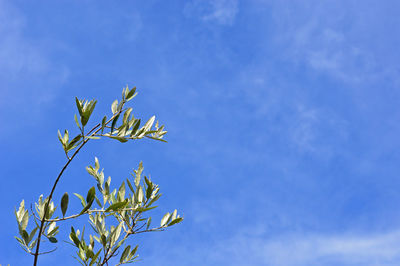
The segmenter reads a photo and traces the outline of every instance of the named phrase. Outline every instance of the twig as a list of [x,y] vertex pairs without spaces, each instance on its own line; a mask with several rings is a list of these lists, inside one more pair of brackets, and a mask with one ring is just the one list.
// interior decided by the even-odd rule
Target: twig
[[[41,219],[40,228],[38,234],[38,236],[36,248],[34,255],[34,266],[37,266],[37,262],[39,254],[40,242],[44,224],[45,223],[49,205],[52,199],[53,194],[58,183],[62,175],[75,156],[78,154],[81,149],[90,139],[91,138],[84,138],[84,135],[83,138],[83,142],[68,160],[61,170],[56,179],[54,183],[50,193],[48,197],[48,200],[45,205],[44,210],[43,218]],[[94,135],[101,130],[101,126],[100,128],[96,130],[100,125],[101,124],[98,124],[89,131],[88,136],[91,132],[95,132],[90,136]],[[113,115],[105,124],[109,123],[117,116],[122,112],[122,106],[120,111]]]

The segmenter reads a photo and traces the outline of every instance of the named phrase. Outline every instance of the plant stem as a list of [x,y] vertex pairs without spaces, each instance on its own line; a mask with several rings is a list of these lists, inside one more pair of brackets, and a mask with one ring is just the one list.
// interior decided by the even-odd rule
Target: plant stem
[[[81,149],[90,139],[91,138],[84,138],[84,135],[83,138],[83,142],[68,160],[61,170],[56,179],[51,190],[44,208],[44,212],[43,216],[41,220],[40,227],[38,234],[38,236],[35,253],[34,254],[34,261],[33,266],[37,266],[37,262],[39,254],[40,242],[44,225],[46,221],[46,217],[48,210],[49,205],[51,201],[56,187],[61,177],[68,166]],[[99,132],[102,128],[96,129],[102,124],[98,124],[90,130],[88,134],[92,136]],[[114,118],[122,112],[122,106],[119,112],[115,113],[105,124],[107,124],[111,122]],[[94,130],[94,133],[90,133],[93,132]]]

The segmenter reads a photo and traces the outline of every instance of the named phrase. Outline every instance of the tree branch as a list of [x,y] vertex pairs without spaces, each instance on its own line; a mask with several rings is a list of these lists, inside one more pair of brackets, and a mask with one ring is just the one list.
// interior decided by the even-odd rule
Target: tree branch
[[[45,205],[43,217],[41,220],[40,227],[38,234],[38,236],[36,248],[34,255],[34,264],[32,265],[36,266],[39,254],[40,242],[44,224],[45,223],[49,205],[51,201],[56,187],[61,177],[68,166],[81,149],[90,139],[91,138],[84,138],[84,135],[83,137],[84,139],[82,143],[69,159],[67,161],[61,170],[56,179],[54,183],[50,193],[48,197],[48,200]],[[100,126],[100,123],[95,126],[89,131],[88,135],[92,134],[91,136],[95,135],[97,133],[101,130],[101,126],[98,130],[97,128]],[[117,116],[122,112],[122,108],[125,103],[124,101],[120,111],[114,114],[105,124],[109,123]],[[90,133],[93,132],[94,130],[94,133]]]

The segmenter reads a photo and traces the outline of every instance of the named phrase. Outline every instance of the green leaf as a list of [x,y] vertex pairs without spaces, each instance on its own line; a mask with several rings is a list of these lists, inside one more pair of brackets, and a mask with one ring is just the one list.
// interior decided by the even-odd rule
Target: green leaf
[[144,131],[146,131],[150,130],[155,120],[155,116],[153,116],[145,123],[144,127]]
[[129,91],[129,92],[126,97],[127,102],[128,101],[130,100],[136,96],[135,91],[136,93],[136,87],[135,87],[133,88]]
[[76,147],[75,143],[76,145],[82,137],[82,135],[78,135],[69,143],[68,144],[66,148],[65,147],[66,152],[67,152],[75,148]]
[[88,194],[87,192],[86,202],[90,203],[91,201],[92,203],[95,197],[95,187],[93,187],[89,189]]
[[142,186],[139,186],[137,190],[137,198],[139,202],[143,202],[144,200],[144,196]]
[[37,241],[37,239],[36,239],[32,241],[29,246],[29,249],[31,249],[36,245]]
[[135,194],[135,190],[133,188],[131,183],[128,178],[126,180],[129,187],[133,194],[134,192]]
[[51,243],[57,243],[58,241],[55,237],[52,237],[48,238]]
[[38,226],[34,228],[29,235],[29,241],[27,242],[31,242],[36,233],[37,229],[38,231],[39,226]]
[[179,217],[171,221],[168,225],[168,226],[172,226],[173,225],[181,222],[182,220],[183,222],[183,218],[181,217]]
[[111,108],[113,114],[117,113],[118,100],[116,100],[112,103]]
[[124,250],[120,258],[120,263],[124,262],[126,258],[130,251],[130,247],[131,248],[129,244]]
[[29,215],[28,211],[25,211],[25,212],[21,220],[20,227],[21,225],[22,230],[25,230],[28,224],[29,219]]
[[88,136],[85,138],[92,139],[100,139],[100,137],[96,136]]
[[128,203],[128,202],[126,199],[125,201],[119,202],[117,202],[109,206],[105,211],[107,212],[112,211],[116,211],[125,207]]
[[145,175],[144,179],[145,177],[145,181],[147,185],[146,193],[146,197],[148,200],[151,196],[153,191],[153,185]]
[[58,137],[60,142],[61,142],[64,148],[65,144],[63,140],[62,136],[59,130],[58,131]]
[[16,213],[17,220],[19,221],[22,219],[20,219],[22,214],[25,212],[25,207],[24,200],[22,200],[19,206],[19,208],[17,212]]
[[79,129],[81,128],[77,117],[75,113],[74,115],[74,119],[76,124]]
[[129,91],[128,84],[124,89],[123,87],[122,94],[122,98],[123,100],[126,99],[126,95],[127,95]]
[[66,191],[62,197],[61,202],[61,209],[63,217],[64,217],[68,207],[69,197],[68,193]]
[[132,258],[134,256],[137,251],[138,247],[138,245],[134,246],[136,247],[131,251],[129,258]]
[[93,112],[93,110],[94,110],[97,103],[97,100],[93,100],[95,101],[91,102],[91,104],[88,109],[89,109],[89,113],[88,118],[89,119]]
[[113,120],[111,125],[110,134],[112,134],[115,127],[117,121],[120,115],[118,114]]
[[102,249],[98,249],[100,250],[95,254],[91,260],[90,264],[88,265],[91,266],[95,263],[96,263],[96,261],[98,257],[99,256],[101,251],[102,251]]
[[163,226],[165,225],[168,220],[170,216],[170,214],[168,211],[163,217],[161,220],[161,221],[160,225]]
[[101,206],[102,208],[102,205],[100,201],[96,195],[95,197],[96,202],[100,208]]
[[136,175],[135,180],[134,182],[136,187],[138,187],[140,183],[142,171],[143,171],[143,165],[142,161],[139,163],[138,170],[134,170],[134,171]]
[[63,143],[66,144],[68,143],[69,139],[69,135],[68,130],[65,130],[63,138]]
[[80,241],[76,235],[74,228],[71,225],[71,232],[69,236],[70,238],[74,243],[78,248],[80,244]]
[[166,143],[169,142],[161,138],[156,138],[151,136],[147,136],[147,138],[148,138],[159,141]]
[[141,120],[140,119],[136,119],[138,120],[135,120],[135,122],[132,128],[131,134],[130,135],[131,137],[135,135],[140,125]]
[[102,130],[101,134],[103,134],[103,133],[107,119],[107,118],[105,115],[102,120],[102,125],[101,126]]
[[85,126],[89,120],[92,113],[94,109],[97,102],[97,101],[93,100],[95,101],[91,100],[87,105],[86,104],[83,113],[81,116],[82,127],[83,126]]
[[59,227],[57,225],[56,227],[56,222],[51,222],[47,230],[47,235],[50,236],[54,235],[54,233],[56,233]]
[[106,182],[105,181],[104,188],[105,186],[104,191],[105,195],[109,195],[110,191],[111,176],[110,178],[109,176]]
[[115,136],[110,136],[110,138],[115,139],[121,142],[122,143],[124,143],[128,141],[129,140],[123,137]]
[[154,206],[150,207],[146,207],[148,208],[140,207],[136,208],[135,210],[138,212],[143,212],[159,207],[157,206]]
[[29,244],[28,240],[29,242],[29,236],[26,230],[22,230],[22,234],[21,235],[25,243],[25,244]]
[[79,98],[75,97],[77,109],[78,109],[80,116],[82,116],[83,112],[82,111],[82,107],[81,102],[77,99]]
[[82,195],[81,197],[81,195],[77,193],[72,193],[79,198],[83,207],[87,206],[86,205],[86,203],[83,197]]
[[82,135],[80,134],[78,135],[72,139],[69,145],[72,146],[78,142],[82,137]]
[[101,242],[104,247],[105,247],[107,243],[107,239],[105,235],[103,233],[101,236]]
[[127,123],[129,117],[132,111],[132,108],[128,108],[125,112],[123,118],[123,124]]
[[82,210],[79,214],[81,214],[79,215],[83,214],[88,210],[89,210],[93,203],[93,201],[92,201],[88,203]]
[[148,230],[151,224],[151,222],[152,218],[150,216],[147,220],[146,226],[146,230]]
[[24,249],[26,251],[25,247],[26,245],[22,239],[18,237],[14,236],[15,240],[16,238],[20,244]]
[[125,196],[125,190],[126,192],[125,187],[125,182],[122,182],[122,183],[118,191],[118,196],[119,200],[124,200]]

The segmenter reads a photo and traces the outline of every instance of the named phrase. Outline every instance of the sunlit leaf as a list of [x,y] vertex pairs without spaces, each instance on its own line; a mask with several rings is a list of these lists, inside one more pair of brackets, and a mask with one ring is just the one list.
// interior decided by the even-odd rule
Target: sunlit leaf
[[129,140],[123,137],[115,136],[110,136],[110,138],[115,139],[123,143],[127,142]]
[[81,195],[77,193],[72,193],[79,198],[83,207],[87,206],[86,205],[86,202],[82,195]]
[[112,211],[116,211],[120,209],[123,209],[128,203],[128,202],[126,199],[125,201],[119,202],[117,202],[109,206],[105,211],[107,212]]
[[160,225],[163,226],[165,225],[170,216],[170,213],[169,212],[165,214],[161,220],[161,221]]
[[180,218],[177,218],[171,221],[168,225],[168,226],[172,226],[173,225],[181,222],[182,220],[183,222],[183,218],[182,217],[178,217]]
[[112,103],[111,107],[112,113],[115,114],[117,112],[118,100],[116,100]]

